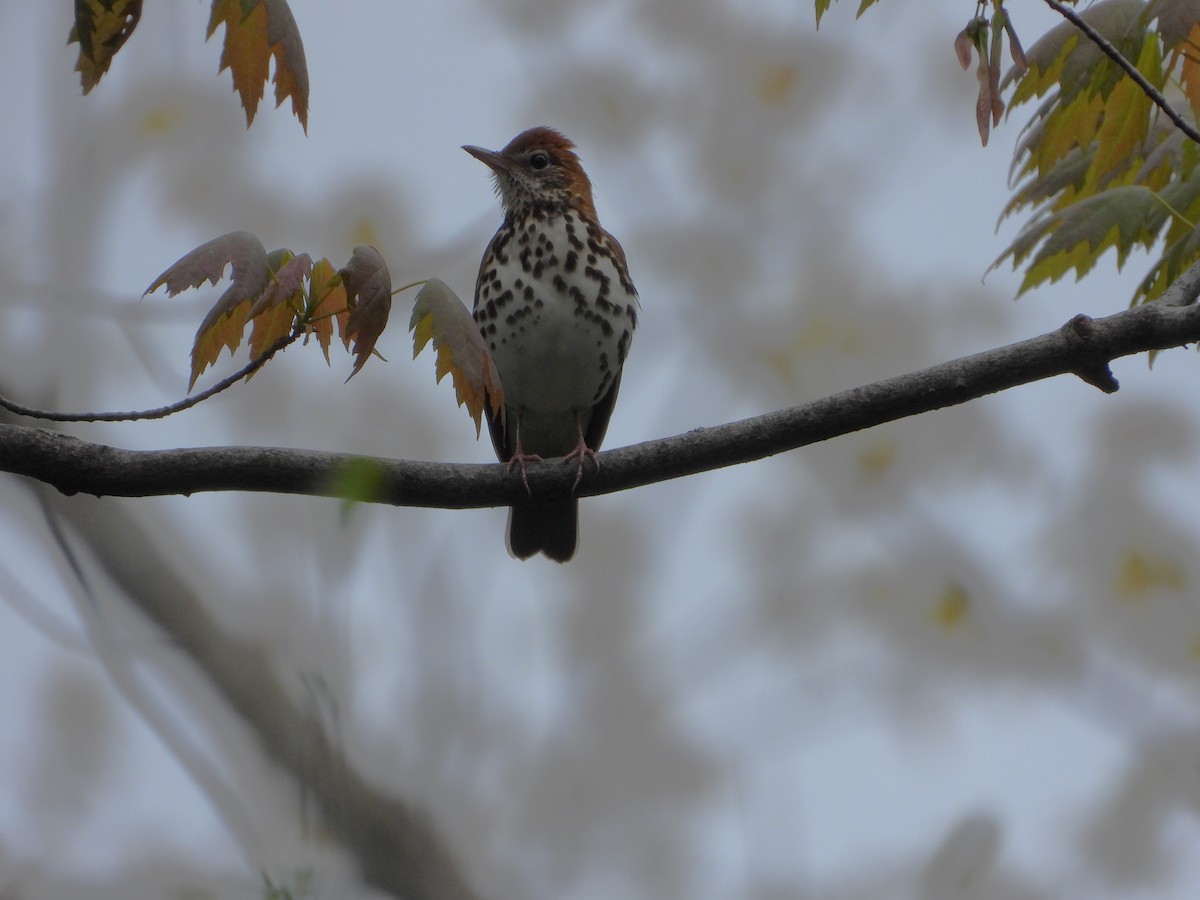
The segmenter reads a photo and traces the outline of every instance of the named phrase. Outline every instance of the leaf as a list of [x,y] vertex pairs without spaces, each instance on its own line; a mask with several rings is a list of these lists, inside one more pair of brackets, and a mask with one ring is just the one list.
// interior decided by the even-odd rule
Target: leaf
[[818,28],[824,14],[829,8],[833,0],[815,0],[815,4],[816,24]]
[[1170,51],[1174,51],[1186,42],[1195,40],[1195,28],[1200,19],[1200,0],[1157,0],[1153,4],[1153,15],[1157,23],[1157,30],[1162,39],[1164,48]]
[[249,314],[251,319],[282,303],[288,303],[293,310],[303,310],[303,288],[305,280],[309,278],[313,267],[311,256],[306,253],[295,255],[286,250],[277,250],[268,256],[268,261],[273,277],[271,282],[252,307]]
[[1060,211],[1044,215],[1025,229],[993,266],[1011,254],[1015,267],[1044,238],[1045,242],[1034,256],[1019,291],[1020,294],[1047,280],[1056,281],[1073,268],[1078,279],[1088,272],[1107,249],[1116,247],[1119,269],[1136,243],[1149,247],[1155,238],[1150,226],[1156,221],[1160,200],[1153,192],[1143,186],[1126,186],[1112,189],[1073,204]]
[[[1137,153],[1142,147],[1149,128],[1152,103],[1143,90],[1129,76],[1124,76],[1110,92],[1105,105],[1101,124],[1096,136],[1097,150],[1083,191],[1090,193],[1110,176],[1123,170],[1132,175],[1142,165]],[[1148,33],[1136,66],[1152,83],[1161,80],[1161,59],[1157,36]]]
[[414,359],[431,339],[436,355],[436,379],[439,383],[447,373],[452,375],[458,405],[465,406],[475,423],[478,437],[480,432],[485,404],[490,404],[492,415],[505,416],[503,392],[498,372],[473,317],[459,298],[445,283],[435,278],[426,282],[417,296],[408,327],[413,333]]
[[195,288],[208,281],[215,285],[219,281],[226,266],[231,266],[231,283],[208,313],[197,332],[192,351],[192,367],[189,392],[202,371],[216,361],[222,348],[227,347],[232,355],[240,343],[252,301],[258,298],[269,285],[270,270],[265,249],[257,237],[250,232],[238,231],[223,235],[196,248],[181,258],[158,277],[146,290],[146,295],[165,285],[170,297],[188,288]]
[[334,318],[338,319],[340,333],[344,334],[348,315],[346,291],[339,276],[328,259],[321,259],[314,263],[310,277],[310,298],[305,314],[306,327],[315,335],[328,365]]
[[350,262],[339,271],[346,292],[349,314],[343,333],[343,340],[354,342],[355,363],[347,381],[359,371],[373,351],[378,338],[386,326],[391,307],[391,283],[390,274],[380,253],[374,247],[359,245],[354,248]]
[[287,250],[278,250],[267,256],[273,276],[267,287],[249,309],[248,317],[253,323],[249,347],[251,359],[259,359],[275,343],[292,332],[299,312],[304,308],[304,282],[311,272],[312,264],[311,257],[306,253],[296,255]]
[[[1020,80],[1011,100],[1014,107],[1053,88],[1058,88],[1060,100],[1068,104],[1081,91],[1092,88],[1106,91],[1122,72],[1069,21],[1064,21],[1049,31],[1024,53],[1029,68]],[[1080,17],[1114,45],[1125,57],[1136,58],[1141,48],[1145,29],[1144,0],[1100,0],[1080,12]],[[1005,84],[1018,77],[1015,67],[1006,77]]]
[[275,96],[277,108],[289,95],[292,100],[292,109],[306,132],[309,85],[304,51],[298,28],[286,0],[213,0],[207,38],[211,38],[220,24],[226,26],[219,70],[229,69],[247,117],[247,126],[251,124],[263,95],[271,56],[275,59]]
[[1188,36],[1185,49],[1179,52],[1183,59],[1180,71],[1180,84],[1192,110],[1194,119],[1200,122],[1200,20],[1193,24]]
[[75,69],[80,73],[83,93],[88,94],[108,70],[114,56],[133,33],[141,16],[142,0],[75,0],[75,21],[67,42],[79,42],[80,52]]
[[156,278],[143,294],[150,294],[165,284],[169,296],[174,296],[186,289],[199,287],[207,280],[214,285],[220,280],[226,266],[232,265],[234,284],[252,274],[258,279],[260,271],[264,283],[268,275],[268,266],[265,248],[254,234],[244,231],[235,231],[211,240],[187,253]]

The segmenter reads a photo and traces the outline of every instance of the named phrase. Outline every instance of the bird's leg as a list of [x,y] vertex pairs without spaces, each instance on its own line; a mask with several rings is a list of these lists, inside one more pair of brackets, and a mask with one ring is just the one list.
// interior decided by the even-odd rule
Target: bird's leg
[[598,474],[600,465],[596,451],[589,447],[584,436],[582,423],[579,414],[575,412],[575,421],[577,432],[577,443],[574,449],[564,457],[564,461],[576,463],[577,467],[576,477],[572,487],[572,493],[575,491],[581,481],[585,460],[590,461]]
[[510,473],[515,469],[519,469],[522,480],[527,492],[531,497],[531,491],[528,483],[526,471],[527,464],[533,462],[543,462],[542,457],[536,454],[528,454],[524,452],[522,441],[521,427],[522,411],[518,410],[517,415],[516,438],[516,445],[514,453],[507,462],[507,468]]

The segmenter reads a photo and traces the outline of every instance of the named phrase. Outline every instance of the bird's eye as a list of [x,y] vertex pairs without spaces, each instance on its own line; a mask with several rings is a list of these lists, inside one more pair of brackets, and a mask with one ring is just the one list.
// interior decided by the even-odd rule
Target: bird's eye
[[549,153],[539,150],[532,153],[529,158],[529,164],[532,169],[537,170],[544,170],[550,163],[550,158]]

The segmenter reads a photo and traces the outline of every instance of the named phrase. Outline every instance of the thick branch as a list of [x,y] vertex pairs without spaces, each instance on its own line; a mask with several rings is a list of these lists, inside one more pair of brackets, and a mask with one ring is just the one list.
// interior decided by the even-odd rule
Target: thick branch
[[[750,461],[1061,374],[1073,374],[1109,393],[1118,387],[1106,364],[1119,357],[1200,341],[1200,308],[1192,303],[1200,286],[1200,266],[1194,266],[1158,301],[1097,320],[1079,315],[1059,329],[1041,336],[850,390],[804,405],[732,423],[605,452],[599,474],[587,473],[577,492],[583,496],[608,493]],[[67,493],[122,496],[185,495],[201,491],[256,491],[343,497],[402,506],[468,508],[506,505],[525,496],[523,484],[502,466],[401,461],[281,448],[237,447],[136,451],[95,444],[36,428],[0,425],[0,471],[29,476]],[[575,470],[568,466],[531,466],[528,481],[534,495],[570,491]],[[372,484],[372,496],[361,496],[362,484]]]

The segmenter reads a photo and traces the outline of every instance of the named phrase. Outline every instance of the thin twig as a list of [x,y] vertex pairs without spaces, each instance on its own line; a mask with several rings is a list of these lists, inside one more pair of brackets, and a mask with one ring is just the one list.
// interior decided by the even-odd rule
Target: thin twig
[[141,411],[112,412],[63,413],[25,406],[0,394],[0,406],[16,415],[56,422],[106,422],[160,419],[193,407],[230,387],[242,379],[251,375],[263,366],[277,353],[295,341],[305,333],[301,329],[279,339],[260,356],[253,360],[237,372],[223,379],[204,391],[170,405]]
[[1117,48],[1073,10],[1058,0],[1044,0],[1047,4],[1080,30],[1106,55],[1130,76],[1140,88],[1187,137],[1200,145],[1200,132],[1169,104],[1167,100]]

